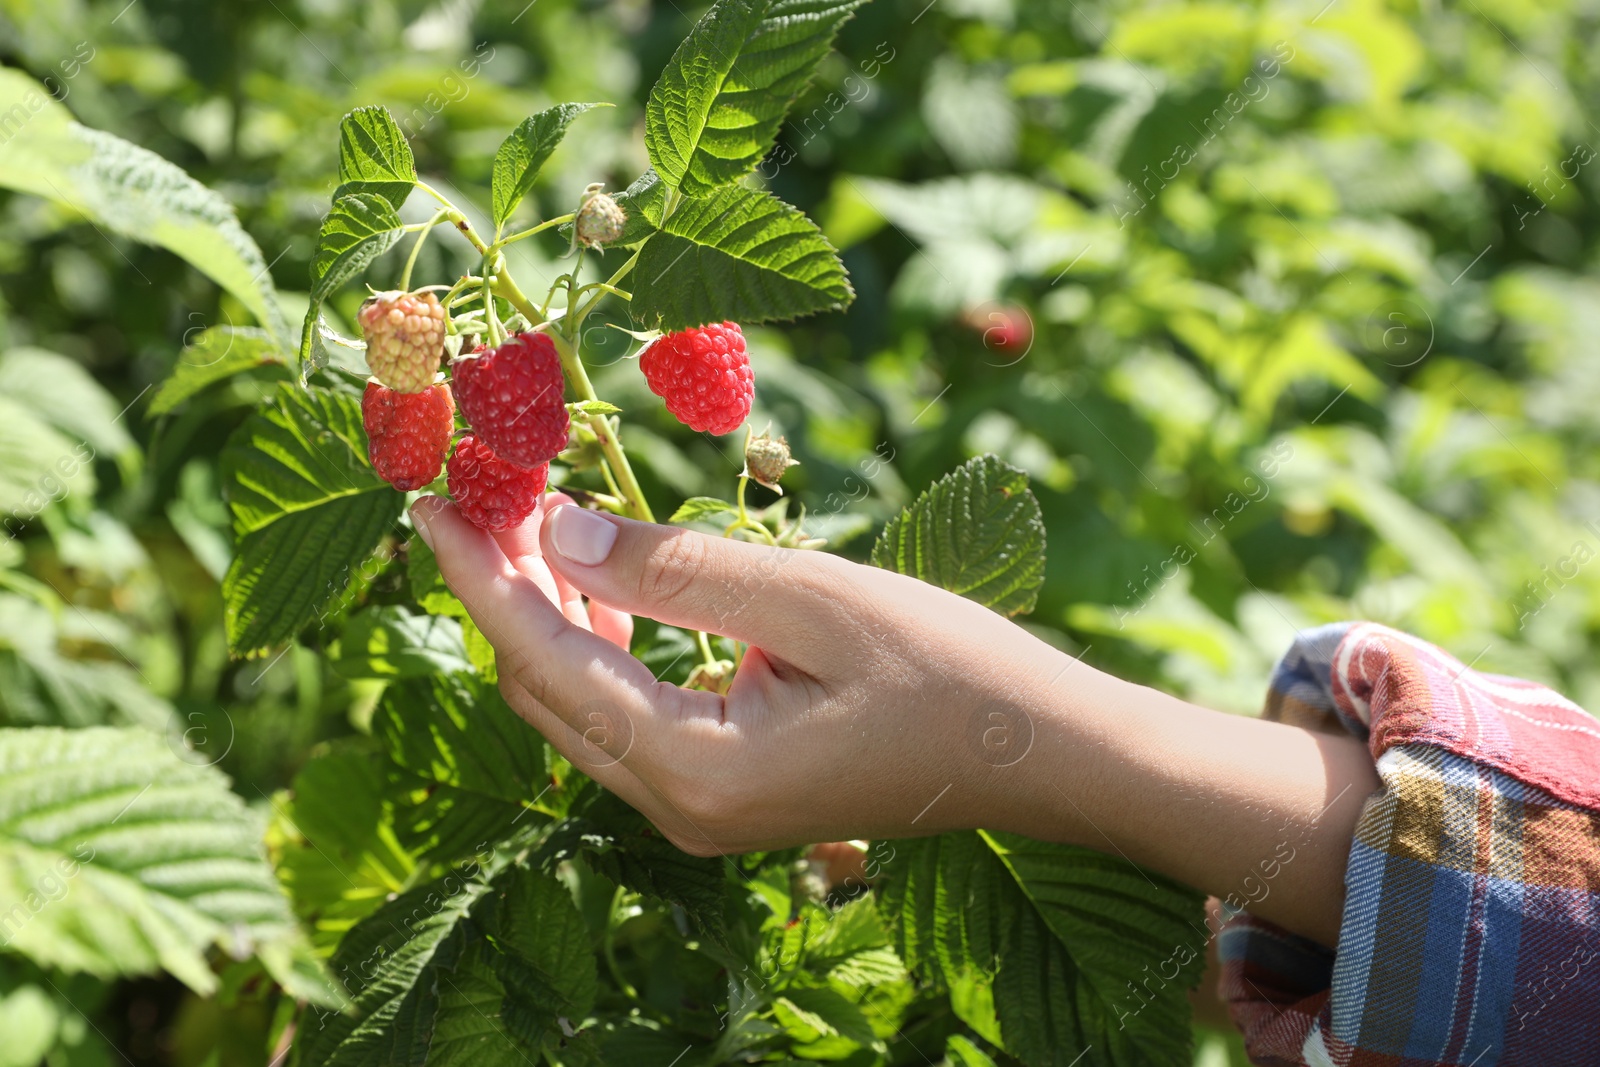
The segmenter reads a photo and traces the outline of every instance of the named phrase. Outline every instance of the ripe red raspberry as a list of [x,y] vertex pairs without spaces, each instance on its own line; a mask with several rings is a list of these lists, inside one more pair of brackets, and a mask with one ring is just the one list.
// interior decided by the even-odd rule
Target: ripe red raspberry
[[476,526],[489,531],[500,531],[520,526],[533,511],[547,483],[548,464],[541,464],[530,470],[500,459],[476,436],[468,434],[461,439],[447,465],[447,482],[450,494],[460,512]]
[[564,379],[554,342],[543,333],[521,333],[509,339],[494,350],[480,349],[451,363],[455,394],[464,418],[481,441],[501,459],[530,469],[549,462],[567,447],[570,420],[564,403]]
[[692,429],[721,436],[742,426],[750,411],[753,397],[753,377],[742,332],[736,323],[724,322],[667,335],[651,344],[640,357],[640,365],[651,391],[663,399],[669,412]]
[[411,293],[393,291],[376,294],[362,305],[358,313],[358,320],[367,344],[366,359],[372,374],[387,387],[404,393],[418,393],[432,385],[442,357],[445,332],[445,312],[433,292]]
[[409,393],[390,389],[375,381],[369,381],[362,399],[363,423],[368,436],[368,454],[374,468],[380,477],[402,491],[417,490],[435,480],[444,462],[454,424],[454,403],[447,383],[438,383],[421,392]]
[[991,302],[969,309],[963,317],[965,324],[980,332],[984,346],[1000,355],[1012,357],[1010,362],[1015,363],[1028,353],[1033,340],[1033,322],[1027,310],[1019,305],[1002,305]]

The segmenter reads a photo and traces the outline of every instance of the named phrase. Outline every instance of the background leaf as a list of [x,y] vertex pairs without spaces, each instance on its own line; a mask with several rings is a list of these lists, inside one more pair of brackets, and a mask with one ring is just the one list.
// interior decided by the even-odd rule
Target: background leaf
[[238,222],[232,205],[159,155],[102,131],[79,125],[47,90],[18,70],[0,68],[0,113],[30,116],[8,136],[0,166],[0,186],[51,199],[109,229],[177,253],[240,300],[271,333],[286,337],[288,333],[262,253]]
[[283,368],[282,373],[287,374],[288,360],[286,350],[263,330],[249,327],[213,326],[201,333],[179,354],[177,363],[172,372],[152,394],[147,412],[152,417],[170,413],[183,403],[210,386],[234,375],[262,368]]
[[783,118],[830,49],[840,25],[854,12],[859,0],[719,0],[683,41],[651,91],[646,110],[646,143],[655,170],[671,185],[691,197],[702,197],[749,174],[772,146]]
[[0,729],[0,900],[10,902],[0,916],[8,947],[46,966],[104,976],[169,971],[199,993],[214,991],[218,984],[204,953],[214,945],[247,954],[257,942],[289,937],[293,929],[285,900],[261,851],[259,823],[215,769],[181,761],[159,736],[138,729],[72,729]]

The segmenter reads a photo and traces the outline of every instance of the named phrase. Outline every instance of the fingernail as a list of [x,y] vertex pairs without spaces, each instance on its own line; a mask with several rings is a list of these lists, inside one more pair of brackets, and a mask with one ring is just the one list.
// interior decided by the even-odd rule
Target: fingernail
[[432,538],[428,528],[428,522],[431,514],[437,510],[437,504],[430,502],[438,499],[431,497],[423,497],[414,502],[410,510],[412,522],[418,534],[431,551],[434,547]]
[[576,563],[589,566],[597,565],[606,559],[614,544],[617,532],[616,526],[602,516],[574,505],[563,505],[552,511],[546,520],[550,525],[552,545],[560,555]]

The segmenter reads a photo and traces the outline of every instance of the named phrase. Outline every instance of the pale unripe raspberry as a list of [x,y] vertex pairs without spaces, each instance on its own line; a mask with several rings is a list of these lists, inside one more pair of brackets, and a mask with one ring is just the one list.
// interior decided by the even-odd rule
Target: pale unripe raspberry
[[404,393],[419,393],[432,385],[443,355],[445,332],[445,310],[432,292],[410,293],[391,291],[376,294],[362,305],[357,317],[367,344],[366,359],[373,376],[386,387]]
[[627,219],[626,213],[614,199],[592,186],[577,214],[575,223],[577,239],[580,243],[593,247],[598,247],[616,240],[622,235]]

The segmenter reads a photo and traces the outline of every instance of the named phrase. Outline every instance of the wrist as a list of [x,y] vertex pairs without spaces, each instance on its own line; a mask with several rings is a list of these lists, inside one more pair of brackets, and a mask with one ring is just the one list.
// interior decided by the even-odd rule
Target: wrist
[[1042,840],[1105,847],[1083,808],[1083,797],[1096,794],[1113,762],[1104,748],[1121,743],[1110,723],[1116,704],[1111,688],[1125,684],[1050,646],[1028,639],[1033,646],[989,659],[983,690],[945,717],[951,770],[945,777],[955,783],[945,801],[953,801],[940,820],[932,810],[917,820],[912,832],[934,829],[982,829],[1014,832]]
[[1356,823],[1367,797],[1381,785],[1364,744],[1353,737],[1317,734],[1286,725],[1204,709],[1149,688],[1125,682],[1080,663],[1070,663],[1046,686],[1029,688],[1031,744],[1010,766],[985,768],[988,777],[979,787],[984,827],[1091,848],[1119,856],[1223,899],[1234,898],[1265,918],[1329,945],[1336,941],[1342,909],[1344,875]]

